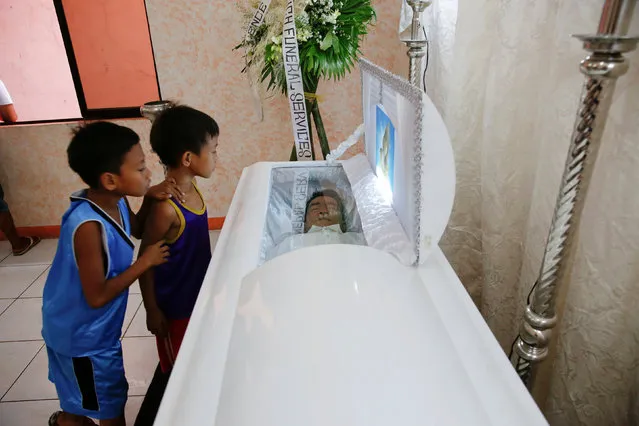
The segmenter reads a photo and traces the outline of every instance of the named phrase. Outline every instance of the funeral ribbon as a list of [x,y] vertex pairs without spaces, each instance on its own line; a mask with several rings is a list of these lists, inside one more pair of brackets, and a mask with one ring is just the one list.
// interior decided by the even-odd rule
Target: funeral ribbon
[[[312,151],[309,125],[307,119],[307,115],[299,52],[295,19],[294,0],[288,0],[285,12],[282,40],[282,51],[287,87],[287,91],[292,121],[297,160],[312,160]],[[253,36],[264,22],[271,0],[261,0],[248,26],[246,38]]]
[[[298,160],[312,160],[312,152],[309,124],[307,118],[305,98],[297,38],[293,0],[288,0],[285,15],[282,39],[282,48],[289,103],[291,114],[296,151]],[[291,219],[293,232],[297,234],[304,233],[304,228],[309,174],[309,170],[298,170],[295,175],[295,180],[293,188],[292,211]]]
[[[262,0],[259,4],[249,24],[245,39],[248,39],[255,34],[264,21],[267,12],[271,2],[271,0]],[[257,80],[254,79],[253,70],[249,67],[247,70],[249,84],[250,84],[254,105],[260,121],[263,121],[263,111],[262,100],[257,86],[252,82]]]
[[253,16],[253,18],[250,22],[247,30],[247,34],[246,38],[252,37],[257,31],[264,21],[267,12],[271,2],[271,0],[262,0],[258,6]]
[[307,116],[302,75],[297,38],[297,32],[295,23],[294,0],[288,0],[285,13],[282,40],[282,51],[284,63],[288,97],[291,114],[296,151],[298,160],[312,160],[312,155],[310,133]]
[[291,220],[292,230],[294,234],[300,234],[304,233],[305,220],[308,185],[310,174],[309,168],[303,167],[305,168],[296,168],[294,179],[292,199],[292,203]]
[[[288,0],[285,12],[282,39],[282,53],[287,87],[287,91],[297,158],[299,160],[312,160],[312,152],[309,123],[308,125],[304,90],[297,38],[297,32],[295,21],[294,0]],[[298,170],[295,175],[292,202],[292,209],[291,220],[294,233],[304,233],[304,226],[309,174],[309,170]],[[247,37],[255,34],[262,23],[270,5],[270,0],[261,0],[247,31]]]

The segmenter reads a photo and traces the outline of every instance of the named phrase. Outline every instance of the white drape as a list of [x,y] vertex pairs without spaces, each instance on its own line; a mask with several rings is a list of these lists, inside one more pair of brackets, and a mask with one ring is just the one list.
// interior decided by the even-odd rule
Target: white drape
[[[505,351],[509,350],[520,320],[525,297],[536,278],[558,188],[583,80],[577,66],[586,53],[570,34],[595,32],[603,1],[553,0],[435,0],[426,13],[426,25],[431,47],[426,89],[444,117],[452,137],[456,155],[458,184],[456,203],[450,225],[442,245]],[[552,370],[552,386],[544,410],[552,425],[618,425],[639,424],[639,418],[634,417],[639,391],[639,193],[635,190],[639,183],[639,52],[629,53],[630,71],[618,83],[583,217],[578,252],[563,319],[558,329],[559,343]],[[639,33],[639,8],[633,19],[632,33]]]

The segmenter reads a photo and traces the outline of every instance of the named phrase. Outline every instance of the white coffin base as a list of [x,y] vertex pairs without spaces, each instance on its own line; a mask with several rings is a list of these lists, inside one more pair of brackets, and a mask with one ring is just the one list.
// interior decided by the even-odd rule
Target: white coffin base
[[419,268],[402,266],[392,255],[371,248],[358,246],[320,246],[298,250],[272,260],[257,268],[271,169],[292,163],[259,163],[245,170],[230,209],[155,424],[162,426],[189,425],[244,426],[346,425],[350,426],[441,425],[541,425],[547,424],[439,248]]

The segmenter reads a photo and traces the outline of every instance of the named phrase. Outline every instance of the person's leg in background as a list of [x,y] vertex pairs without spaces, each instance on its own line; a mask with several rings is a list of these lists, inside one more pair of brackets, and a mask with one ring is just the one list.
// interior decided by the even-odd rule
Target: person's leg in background
[[189,322],[189,318],[184,319],[169,320],[169,336],[166,338],[156,338],[160,363],[156,369],[155,373],[143,401],[135,422],[133,426],[151,426],[153,425],[169,380],[172,368],[184,337]]
[[0,229],[12,246],[12,251],[15,256],[23,255],[40,242],[40,238],[30,237],[20,237],[15,226],[14,221],[8,206],[4,199],[4,194],[1,184],[0,186]]

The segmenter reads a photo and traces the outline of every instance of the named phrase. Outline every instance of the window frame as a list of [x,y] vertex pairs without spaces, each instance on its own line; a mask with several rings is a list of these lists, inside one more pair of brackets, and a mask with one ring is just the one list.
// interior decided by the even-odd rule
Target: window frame
[[[39,124],[45,124],[68,123],[89,120],[109,120],[139,118],[143,118],[139,108],[143,105],[135,107],[128,107],[97,109],[88,109],[74,51],[62,0],[52,0],[55,8],[57,19],[64,45],[65,51],[71,74],[80,111],[80,116],[76,117],[23,121],[19,121],[20,111],[17,111],[18,115],[18,122],[8,122],[0,121],[0,127],[4,127]],[[155,101],[163,100],[157,69],[155,54],[148,15],[148,9],[146,0],[144,1],[145,12],[150,44],[153,58],[153,62],[159,98]]]
[[[89,109],[87,105],[78,66],[64,9],[63,0],[53,0],[60,29],[77,97],[82,119],[89,120],[97,120],[104,119],[108,120],[132,118],[141,118],[140,106],[132,107]],[[150,44],[153,58],[153,62],[159,98],[158,100],[163,100],[162,97],[153,43],[148,15],[148,11],[146,0],[143,0]]]

